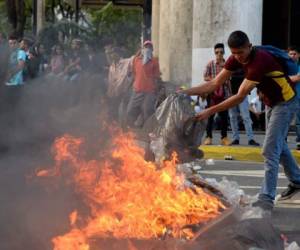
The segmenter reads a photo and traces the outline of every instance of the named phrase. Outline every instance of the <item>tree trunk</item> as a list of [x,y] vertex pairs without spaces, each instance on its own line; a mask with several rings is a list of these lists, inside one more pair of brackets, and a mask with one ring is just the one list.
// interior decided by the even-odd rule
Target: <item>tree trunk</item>
[[24,0],[6,0],[7,12],[8,18],[9,24],[10,22],[12,32],[18,36],[18,37],[22,37],[23,36],[26,19],[25,12],[25,5]]
[[6,0],[6,4],[8,20],[11,26],[11,30],[15,31],[17,24],[17,19],[16,10],[15,1],[13,0]]
[[17,24],[16,31],[19,36],[19,37],[23,37],[24,29],[26,20],[25,11],[25,5],[24,0],[16,0],[16,6],[17,20]]

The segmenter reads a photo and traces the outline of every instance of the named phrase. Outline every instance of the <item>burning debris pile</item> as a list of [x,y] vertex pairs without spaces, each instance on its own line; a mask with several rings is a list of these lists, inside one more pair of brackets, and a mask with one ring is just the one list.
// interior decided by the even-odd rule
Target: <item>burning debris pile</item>
[[[227,208],[218,197],[207,192],[195,185],[192,189],[185,186],[185,177],[176,173],[176,165],[177,159],[175,153],[172,158],[159,166],[145,161],[143,149],[136,145],[132,134],[119,134],[114,138],[111,152],[101,152],[100,160],[85,160],[84,140],[67,135],[57,139],[54,144],[53,149],[55,164],[54,168],[49,170],[41,170],[37,172],[37,176],[63,176],[74,185],[75,189],[80,195],[90,211],[89,215],[77,210],[70,215],[71,231],[64,235],[55,237],[53,241],[55,250],[78,250],[92,249],[93,242],[114,239],[122,240],[129,239],[147,240],[160,239],[177,239],[188,240],[193,238],[196,231],[208,222],[220,216]],[[98,244],[95,249],[107,249]]]

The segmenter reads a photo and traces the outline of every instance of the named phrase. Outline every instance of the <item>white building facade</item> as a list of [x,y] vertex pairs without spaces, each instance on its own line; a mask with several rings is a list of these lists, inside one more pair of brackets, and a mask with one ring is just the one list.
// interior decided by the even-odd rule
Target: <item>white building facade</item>
[[[223,43],[227,46],[227,39],[230,33],[235,30],[241,30],[247,33],[251,42],[255,45],[262,44],[262,34],[263,0],[152,0],[152,38],[154,45],[155,54],[159,59],[163,80],[182,85],[197,85],[203,81],[203,73],[206,63],[215,57],[213,50],[214,45],[219,42]],[[226,52],[225,57],[230,55],[228,48],[226,48]]]

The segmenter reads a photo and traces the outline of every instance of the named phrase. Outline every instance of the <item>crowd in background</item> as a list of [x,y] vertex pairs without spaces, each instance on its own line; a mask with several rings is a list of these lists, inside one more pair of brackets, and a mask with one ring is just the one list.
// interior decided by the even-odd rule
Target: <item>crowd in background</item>
[[[219,124],[219,128],[221,133],[221,138],[220,145],[239,145],[240,141],[239,132],[241,128],[245,130],[248,140],[248,144],[254,146],[260,146],[254,139],[254,135],[253,130],[260,130],[265,131],[267,125],[266,122],[266,110],[267,108],[262,100],[262,96],[257,88],[254,88],[248,96],[241,103],[234,107],[211,116],[208,119],[207,131],[206,138],[204,142],[205,145],[210,145],[213,143],[212,136],[213,135],[212,131],[215,123]],[[229,80],[225,82],[226,83],[211,93],[201,98],[207,102],[206,107],[210,107],[218,104],[229,98],[231,96],[237,94],[239,88],[245,77],[245,72],[242,70],[238,70],[232,74]],[[215,58],[207,63],[203,76],[205,81],[209,81],[215,78],[222,70],[225,64],[224,56],[225,52],[224,44],[218,42],[214,47]],[[300,72],[300,62],[299,64],[300,50],[295,46],[289,46],[287,52],[289,56],[298,66],[298,72]],[[295,121],[296,139],[297,147],[300,151],[300,111],[296,113]],[[229,121],[232,133],[232,140],[230,141],[227,136],[228,125]],[[299,95],[299,84],[295,84],[297,95]]]
[[8,65],[2,69],[2,80],[6,86],[13,86],[22,85],[29,82],[34,79],[41,76],[56,77],[61,77],[68,81],[73,81],[77,79],[81,73],[86,72],[101,71],[103,67],[101,67],[101,60],[97,61],[95,57],[96,55],[92,47],[85,43],[80,39],[76,38],[72,40],[70,44],[54,44],[51,48],[47,48],[44,44],[25,37],[20,39],[12,33],[6,40],[1,34],[1,61],[4,66]]
[[[20,39],[12,33],[7,39],[0,33],[0,59],[2,66],[0,72],[2,81],[1,85],[9,87],[30,84],[30,82],[40,77],[61,81],[71,82],[78,81],[83,74],[100,74],[104,76],[101,84],[105,85],[104,89],[111,105],[111,116],[117,114],[118,119],[127,126],[140,128],[154,112],[162,95],[163,83],[160,77],[159,60],[153,56],[153,45],[151,41],[145,41],[136,54],[130,57],[126,56],[126,48],[117,47],[109,43],[101,49],[90,45],[79,38],[74,38],[68,43],[58,43],[49,48],[44,44],[25,37]],[[207,133],[204,145],[212,144],[213,127],[221,130],[221,145],[239,145],[239,130],[244,129],[248,139],[248,144],[254,146],[260,146],[255,140],[253,130],[265,130],[265,108],[254,88],[251,94],[241,104],[227,111],[220,112],[217,116],[213,115],[208,118]],[[196,97],[196,103],[205,102],[204,107],[209,107],[219,103],[237,92],[244,77],[244,72],[240,71],[234,73],[227,83],[207,96]],[[219,43],[214,46],[215,58],[208,63],[203,74],[205,81],[213,79],[221,70],[225,62],[224,55],[225,51],[223,43]],[[298,63],[300,54],[297,47],[289,47],[290,56]],[[300,119],[298,114],[296,121],[297,142],[300,142]],[[227,133],[230,124],[232,132],[232,140],[228,140]],[[98,53],[99,49],[104,53]]]

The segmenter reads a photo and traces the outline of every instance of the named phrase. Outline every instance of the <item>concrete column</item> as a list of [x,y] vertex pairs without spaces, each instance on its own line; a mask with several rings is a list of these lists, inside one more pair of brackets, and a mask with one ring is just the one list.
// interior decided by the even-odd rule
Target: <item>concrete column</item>
[[193,24],[192,20],[193,10],[193,1],[189,0],[164,0],[160,1],[159,40],[159,57],[162,75],[163,80],[178,84],[190,84],[191,80],[192,52],[192,30]]
[[45,1],[47,0],[37,0],[37,33],[44,27],[45,21]]
[[165,82],[170,80],[170,52],[171,54],[170,45],[170,40],[171,42],[170,35],[170,5],[173,0],[164,0],[160,1],[159,30],[159,47],[158,45],[160,69],[162,74],[162,78]]
[[160,0],[152,0],[152,18],[151,37],[152,37],[151,39],[153,43],[154,47],[154,54],[156,57],[159,56],[159,36],[160,18]]
[[[208,61],[214,58],[213,47],[215,43],[222,42],[227,46],[227,40],[230,33],[235,30],[241,30],[247,33],[251,42],[254,44],[261,44],[262,32],[262,20],[263,0],[253,0],[249,1],[239,0],[224,0],[220,1],[202,0],[194,0],[193,25],[193,56],[192,79],[193,86],[194,85],[203,81],[203,71]],[[230,53],[227,47],[225,57],[229,57]]]
[[170,48],[171,52],[170,57],[170,81],[173,83],[183,85],[181,84],[190,85],[191,81],[192,54],[192,50],[193,22],[192,18],[193,14],[193,1],[189,0],[172,0],[170,7],[172,15],[170,15],[170,25],[169,29],[171,34],[170,41]]

